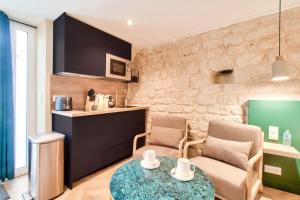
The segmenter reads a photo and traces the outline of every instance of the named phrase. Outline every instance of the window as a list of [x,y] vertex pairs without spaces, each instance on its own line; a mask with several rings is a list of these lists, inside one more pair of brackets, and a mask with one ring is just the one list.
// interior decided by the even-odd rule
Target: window
[[22,174],[27,171],[27,161],[28,157],[27,152],[28,152],[27,145],[27,137],[30,133],[34,133],[35,129],[35,79],[36,81],[35,72],[35,29],[30,27],[25,26],[11,21],[11,32],[12,54],[14,77],[14,91],[15,113],[15,165],[16,175]]

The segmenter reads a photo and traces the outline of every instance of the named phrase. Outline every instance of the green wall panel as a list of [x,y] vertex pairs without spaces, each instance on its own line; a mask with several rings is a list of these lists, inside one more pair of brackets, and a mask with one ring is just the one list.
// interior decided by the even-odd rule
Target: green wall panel
[[[264,100],[250,100],[248,103],[248,123],[254,125],[261,127],[265,134],[265,141],[278,143],[282,143],[283,132],[287,129],[291,131],[292,137],[292,144],[296,149],[300,151],[300,101],[286,101]],[[300,195],[300,160],[278,156],[266,154],[264,154],[264,164],[266,164],[282,168],[282,175],[280,176],[268,173],[263,173],[263,179],[264,185],[295,193]],[[279,127],[279,141],[272,141],[268,139],[268,132],[269,126],[275,126]]]

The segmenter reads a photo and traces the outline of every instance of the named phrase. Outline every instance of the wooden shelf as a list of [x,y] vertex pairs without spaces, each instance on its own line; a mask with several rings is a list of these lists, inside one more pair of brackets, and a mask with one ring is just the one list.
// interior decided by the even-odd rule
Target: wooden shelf
[[300,159],[300,153],[296,148],[292,146],[288,146],[281,144],[276,143],[264,142],[264,153],[275,155],[292,158],[299,159]]

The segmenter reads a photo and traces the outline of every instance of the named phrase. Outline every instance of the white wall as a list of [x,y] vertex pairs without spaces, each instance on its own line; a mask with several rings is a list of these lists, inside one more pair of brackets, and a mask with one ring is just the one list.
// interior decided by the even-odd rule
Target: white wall
[[53,21],[45,20],[39,24],[37,28],[37,132],[46,132],[52,130],[51,121],[50,98],[49,100],[50,92],[50,76],[53,70]]

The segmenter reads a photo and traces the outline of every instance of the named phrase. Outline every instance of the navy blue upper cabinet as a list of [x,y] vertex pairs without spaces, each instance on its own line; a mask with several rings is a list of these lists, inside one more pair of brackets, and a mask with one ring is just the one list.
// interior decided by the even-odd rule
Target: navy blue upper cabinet
[[71,17],[64,13],[54,21],[53,60],[53,73],[58,73],[65,72],[74,73],[97,76],[105,76],[106,58],[106,52],[131,61],[131,44],[127,42],[91,26]]

